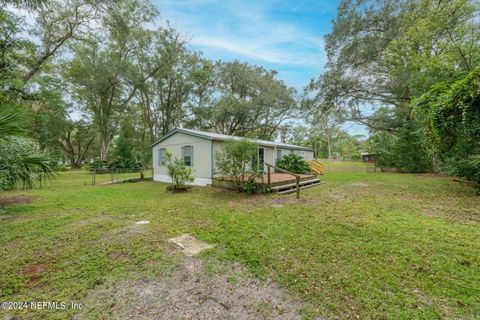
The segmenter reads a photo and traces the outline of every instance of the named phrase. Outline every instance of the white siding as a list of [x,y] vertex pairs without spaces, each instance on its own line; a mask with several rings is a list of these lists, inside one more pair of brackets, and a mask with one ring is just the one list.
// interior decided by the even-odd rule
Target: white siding
[[[206,185],[211,183],[211,178],[217,174],[215,166],[215,156],[217,152],[221,152],[223,148],[223,141],[214,141],[194,136],[179,132],[177,132],[152,148],[153,156],[152,161],[154,172],[154,180],[157,181],[171,182],[167,172],[166,166],[159,165],[159,150],[163,148],[172,153],[174,158],[181,159],[182,154],[181,147],[190,145],[193,146],[193,158],[192,175],[195,179],[194,185]],[[307,160],[313,159],[313,151],[307,151],[293,150],[285,148],[276,148],[269,146],[261,146],[264,150],[264,162],[275,165],[277,158],[277,150],[281,150],[281,157],[292,152],[301,155]],[[268,169],[265,166],[264,170]]]
[[166,151],[172,152],[174,158],[181,159],[181,150],[182,146],[193,145],[193,157],[192,176],[196,178],[203,178],[210,179],[212,175],[211,171],[212,141],[178,132],[153,147],[153,157],[152,162],[154,170],[154,174],[159,178],[154,180],[162,180],[164,176],[168,176],[166,166],[160,166],[158,160],[159,149],[164,148],[168,150]]

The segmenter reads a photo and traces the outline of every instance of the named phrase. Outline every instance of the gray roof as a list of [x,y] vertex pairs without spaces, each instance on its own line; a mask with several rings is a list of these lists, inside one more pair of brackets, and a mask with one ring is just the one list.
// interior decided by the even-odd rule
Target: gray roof
[[313,149],[305,147],[290,144],[280,143],[275,142],[266,140],[256,139],[251,139],[243,137],[228,135],[221,134],[203,131],[183,128],[175,128],[162,138],[156,141],[152,146],[152,147],[165,140],[174,134],[178,132],[210,140],[219,141],[236,140],[247,139],[256,143],[261,146],[267,146],[283,148],[288,149],[292,149],[309,151],[313,151]]

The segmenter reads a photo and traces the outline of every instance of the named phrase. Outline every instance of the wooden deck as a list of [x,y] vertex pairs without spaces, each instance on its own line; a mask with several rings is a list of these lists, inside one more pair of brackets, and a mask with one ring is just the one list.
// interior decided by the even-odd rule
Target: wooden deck
[[[296,182],[296,178],[293,176],[289,174],[283,173],[271,173],[270,182],[271,182],[271,186],[294,183]],[[267,185],[268,183],[268,176],[269,175],[265,174],[263,176],[256,178],[255,182],[260,185]],[[302,181],[310,179],[315,177],[315,175],[305,174],[299,174],[301,178],[300,177],[300,181]]]

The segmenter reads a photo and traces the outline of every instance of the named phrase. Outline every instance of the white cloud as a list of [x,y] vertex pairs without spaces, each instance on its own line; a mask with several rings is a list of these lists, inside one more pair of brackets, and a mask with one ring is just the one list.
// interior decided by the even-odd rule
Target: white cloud
[[301,53],[295,54],[294,50],[288,50],[276,48],[270,43],[264,43],[252,40],[243,40],[226,39],[218,37],[194,36],[190,42],[191,44],[206,47],[211,47],[225,50],[229,52],[253,59],[273,63],[299,65],[316,65],[321,63],[320,59],[311,54]]
[[219,49],[238,54],[240,59],[244,57],[273,63],[290,64],[304,64],[318,65],[323,63],[323,40],[321,35],[312,33],[299,26],[284,20],[271,18],[270,13],[272,4],[267,2],[229,1],[203,0],[171,1],[167,0],[159,0],[158,3],[163,16],[171,22],[173,26],[180,31],[188,33],[192,37],[191,44]]

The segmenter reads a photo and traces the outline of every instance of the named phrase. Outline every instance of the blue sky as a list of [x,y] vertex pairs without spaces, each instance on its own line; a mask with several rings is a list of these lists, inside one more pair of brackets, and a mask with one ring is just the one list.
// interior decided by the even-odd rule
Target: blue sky
[[[278,71],[278,75],[287,85],[295,87],[300,93],[311,78],[316,78],[322,73],[326,60],[323,36],[331,30],[331,23],[336,14],[336,9],[340,0],[289,0],[277,1],[269,0],[245,1],[213,0],[154,0],[163,19],[169,21],[173,27],[190,38],[189,46],[194,50],[203,52],[204,56],[213,60],[221,59],[227,61],[237,59]],[[367,133],[363,127],[348,124],[345,128],[352,133]]]

